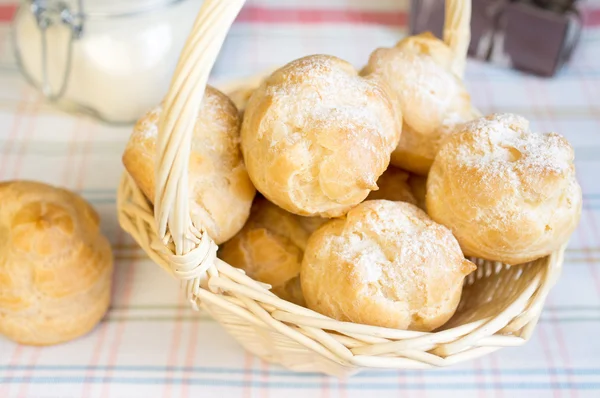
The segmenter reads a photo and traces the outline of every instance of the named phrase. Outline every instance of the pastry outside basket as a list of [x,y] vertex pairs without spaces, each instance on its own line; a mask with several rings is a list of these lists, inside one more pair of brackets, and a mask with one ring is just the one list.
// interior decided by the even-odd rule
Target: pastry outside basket
[[[530,338],[541,313],[545,299],[561,271],[565,246],[550,255],[527,264],[510,267],[497,262],[473,259],[479,268],[466,278],[461,301],[455,314],[449,322],[435,332],[407,331],[338,321],[281,299],[268,290],[269,286],[251,279],[240,270],[216,258],[217,247],[201,225],[192,225],[188,204],[187,170],[193,128],[210,72],[231,25],[244,4],[244,0],[205,0],[182,53],[165,100],[160,122],[155,168],[156,188],[155,206],[149,203],[131,177],[125,172],[118,190],[118,211],[120,224],[156,263],[180,281],[194,310],[204,309],[249,351],[265,360],[300,372],[320,372],[337,376],[344,376],[366,369],[422,369],[446,366],[475,358],[495,351],[503,347],[522,345]],[[444,40],[455,53],[454,72],[462,78],[470,35],[471,0],[446,0]],[[226,92],[256,87],[257,78],[232,83]]]

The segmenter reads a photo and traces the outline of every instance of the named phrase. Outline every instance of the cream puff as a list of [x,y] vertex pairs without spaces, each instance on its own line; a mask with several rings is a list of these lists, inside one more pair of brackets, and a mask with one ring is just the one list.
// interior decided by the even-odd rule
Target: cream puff
[[320,227],[310,238],[305,251],[301,272],[301,285],[308,307],[323,314],[338,320],[391,328],[424,331],[431,331],[441,326],[452,317],[460,300],[464,277],[475,269],[475,265],[464,258],[458,243],[448,228],[434,222],[420,209],[410,203],[381,200],[365,201],[351,210],[343,218],[332,220]]
[[556,250],[567,241],[579,221],[582,204],[582,192],[575,175],[574,152],[568,141],[557,133],[538,134],[531,131],[527,120],[519,116],[510,114],[495,114],[467,123],[447,139],[437,155],[427,181],[427,209],[431,217],[452,230],[466,255],[504,262],[511,265],[523,263],[545,256]]
[[327,220],[319,217],[308,218],[295,215],[285,211],[263,198],[259,198],[254,203],[249,220],[241,231],[229,241],[224,243],[219,251],[219,258],[233,266],[244,270],[248,275],[254,279],[271,285],[273,292],[282,298],[300,305],[304,305],[304,300],[300,286],[300,269],[307,241],[311,233]]
[[[240,128],[241,118],[235,106],[226,95],[207,85],[194,128],[188,172],[189,198],[191,217],[196,225],[203,226],[214,241],[219,244],[231,238],[242,228],[248,217],[255,193],[255,189],[250,180],[243,161],[240,149]],[[123,162],[127,171],[150,202],[154,202],[155,188],[155,160],[159,118],[163,108],[159,106],[142,117],[135,126],[123,155]]]
[[246,108],[242,129],[242,150],[251,180],[263,195],[281,208],[298,215],[332,217],[340,216],[365,199],[370,192],[377,189],[376,181],[387,168],[391,153],[398,144],[401,131],[401,114],[397,102],[385,83],[376,77],[362,78],[349,63],[333,56],[315,55],[296,60],[279,69],[269,76],[251,96]]
[[38,345],[50,345],[65,342],[84,335],[94,328],[106,313],[110,303],[113,260],[109,243],[99,230],[99,217],[92,207],[81,197],[69,191],[40,183],[25,181],[15,181],[0,184],[0,289],[0,333],[21,344]]
[[392,154],[391,163],[400,168],[425,176],[429,170],[442,141],[456,125],[474,119],[476,111],[472,109],[469,95],[461,80],[452,71],[453,53],[446,44],[428,32],[414,36],[410,36],[400,41],[394,48],[378,48],[371,55],[368,63],[361,73],[366,76],[378,76],[389,84],[399,100],[404,120],[401,138],[398,146]]

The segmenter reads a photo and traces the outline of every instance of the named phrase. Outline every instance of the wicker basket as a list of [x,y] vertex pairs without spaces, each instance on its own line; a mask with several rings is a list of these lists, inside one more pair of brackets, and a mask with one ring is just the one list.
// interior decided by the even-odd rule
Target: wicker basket
[[[216,258],[217,247],[200,225],[193,225],[189,215],[187,187],[187,160],[189,156],[192,127],[201,102],[208,76],[229,29],[245,0],[206,0],[183,51],[166,99],[160,123],[156,167],[156,195],[154,209],[130,177],[125,173],[119,188],[118,199],[119,221],[154,261],[182,282],[191,305],[196,309],[203,308],[248,350],[264,359],[297,371],[321,372],[332,375],[343,376],[368,368],[421,369],[451,365],[495,351],[502,347],[522,345],[529,339],[542,310],[543,304],[562,267],[564,247],[551,255],[528,264],[509,267],[500,263],[474,259],[479,268],[466,279],[461,302],[455,315],[442,329],[430,333],[390,329],[338,321],[280,299],[268,290],[269,286],[252,280],[241,271]],[[470,0],[446,0],[447,8],[444,40],[455,53],[454,71],[462,77],[469,38]],[[231,90],[250,87],[254,81],[243,81],[230,86]]]

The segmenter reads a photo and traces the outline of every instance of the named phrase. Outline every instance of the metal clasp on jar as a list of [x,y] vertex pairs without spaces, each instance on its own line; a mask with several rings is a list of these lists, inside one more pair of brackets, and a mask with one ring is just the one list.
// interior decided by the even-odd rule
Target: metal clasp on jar
[[[64,1],[40,0],[30,0],[20,4],[15,15],[12,28],[12,39],[17,63],[24,77],[50,100],[54,101],[60,99],[65,92],[71,70],[72,53],[74,40],[80,37],[83,31],[84,23],[82,0],[77,1],[77,10],[72,10]],[[34,16],[40,31],[41,49],[41,79],[36,79],[23,61],[21,49],[19,45],[17,24],[22,13],[28,11]],[[49,76],[49,47],[47,31],[52,26],[65,26],[68,30],[65,66],[61,78],[55,88],[52,87]]]

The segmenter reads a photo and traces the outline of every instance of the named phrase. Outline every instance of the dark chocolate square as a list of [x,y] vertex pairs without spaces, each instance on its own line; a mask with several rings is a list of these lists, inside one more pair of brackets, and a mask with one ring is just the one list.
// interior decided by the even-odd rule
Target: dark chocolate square
[[[552,76],[569,56],[577,41],[581,26],[580,17],[571,0],[472,0],[471,37],[469,48],[469,56],[544,76]],[[442,39],[443,31],[445,0],[411,0],[410,33],[415,34],[428,31]]]

